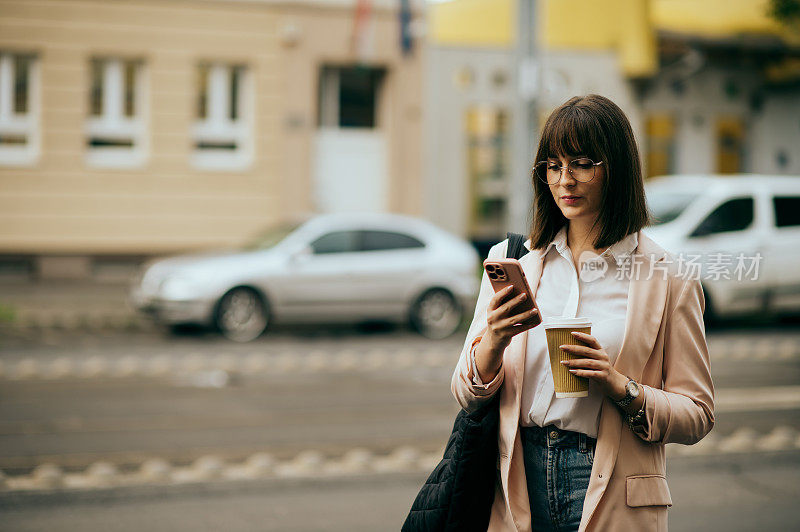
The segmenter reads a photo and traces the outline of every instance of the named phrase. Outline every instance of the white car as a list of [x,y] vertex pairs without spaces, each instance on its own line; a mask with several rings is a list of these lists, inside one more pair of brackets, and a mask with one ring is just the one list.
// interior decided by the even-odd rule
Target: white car
[[216,325],[225,336],[237,341],[249,341],[259,336],[271,322],[354,322],[368,320],[409,321],[419,332],[431,338],[442,338],[456,332],[466,311],[473,307],[479,286],[477,253],[469,243],[425,221],[400,215],[369,213],[320,215],[299,226],[275,231],[264,238],[252,249],[230,253],[180,256],[147,263],[130,292],[133,306],[166,325],[190,324]]
[[800,177],[789,176],[733,175],[683,175],[654,178],[645,184],[648,204],[659,222],[643,230],[669,252],[686,258],[701,256],[702,271],[700,278],[705,292],[707,320],[747,315],[797,313],[800,309]]

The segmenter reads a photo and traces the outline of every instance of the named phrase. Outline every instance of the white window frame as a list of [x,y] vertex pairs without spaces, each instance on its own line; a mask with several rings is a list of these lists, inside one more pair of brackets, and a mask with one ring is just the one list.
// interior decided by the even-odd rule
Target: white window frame
[[[40,154],[41,138],[40,115],[40,86],[39,63],[37,55],[6,51],[0,51],[0,135],[24,136],[26,140],[25,145],[6,145],[0,144],[0,166],[31,166],[37,162]],[[13,58],[20,55],[31,57],[29,72],[27,101],[29,110],[23,114],[17,114],[14,108],[13,94],[14,88]]]
[[[87,141],[96,137],[132,142],[132,147],[110,146],[95,146],[87,145],[86,160],[87,164],[94,167],[109,168],[135,168],[143,166],[147,161],[149,146],[147,130],[148,103],[146,93],[147,82],[146,77],[146,70],[142,61],[117,57],[96,57],[103,64],[103,86],[100,116],[89,116],[86,122],[85,132]],[[134,117],[125,117],[124,106],[124,65],[131,60],[136,65],[134,87]]]
[[[247,65],[221,62],[208,62],[208,74],[205,119],[196,118],[192,131],[192,137],[194,144],[191,161],[196,169],[216,171],[245,170],[252,166],[254,150],[253,130],[254,98],[252,75]],[[230,77],[234,68],[240,68],[241,78],[238,87],[238,117],[235,121],[230,118]],[[200,142],[219,143],[233,143],[236,147],[230,150],[225,150],[196,147]]]

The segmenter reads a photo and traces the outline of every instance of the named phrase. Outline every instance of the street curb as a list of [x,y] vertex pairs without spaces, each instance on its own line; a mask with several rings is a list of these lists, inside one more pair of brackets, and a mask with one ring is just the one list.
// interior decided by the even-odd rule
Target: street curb
[[[93,463],[80,473],[66,473],[57,465],[50,463],[41,464],[27,475],[7,476],[0,470],[0,492],[38,492],[79,491],[154,485],[170,486],[222,482],[250,481],[259,479],[292,480],[319,480],[362,476],[371,477],[407,473],[429,473],[441,460],[444,448],[431,452],[426,452],[412,446],[400,446],[386,454],[376,454],[365,448],[354,448],[337,457],[328,457],[314,449],[303,450],[293,457],[279,461],[267,452],[254,453],[242,462],[227,462],[214,454],[200,457],[188,466],[176,466],[158,458],[145,459],[133,472],[122,472],[111,462],[101,461]],[[771,432],[761,435],[754,428],[744,427],[727,436],[721,437],[712,432],[695,445],[666,444],[667,458],[717,457],[721,455],[764,453],[777,453],[800,450],[800,431],[790,426],[776,426]]]
[[[380,348],[357,349],[353,348],[332,349],[312,348],[308,351],[285,350],[267,353],[262,347],[254,347],[253,352],[237,354],[225,351],[213,356],[194,353],[178,356],[166,351],[147,356],[126,355],[122,356],[60,357],[48,360],[27,357],[13,361],[0,359],[0,380],[45,380],[122,377],[174,377],[189,385],[204,387],[224,387],[239,375],[317,373],[366,372],[384,369],[388,367],[403,370],[414,368],[433,368],[455,367],[460,350],[434,347],[423,350],[406,347],[396,349]],[[782,340],[744,339],[716,340],[709,343],[711,362],[722,360],[743,361],[791,361],[800,360],[800,339],[787,338]]]
[[368,372],[391,367],[401,370],[413,368],[438,368],[455,366],[457,353],[439,348],[423,350],[408,348],[393,349],[375,348],[360,350],[348,348],[336,350],[314,349],[308,352],[297,352],[289,350],[267,353],[260,351],[242,355],[223,352],[213,356],[191,353],[181,356],[172,355],[167,352],[146,356],[125,355],[120,357],[96,356],[79,358],[75,357],[60,357],[49,360],[26,357],[13,362],[0,360],[0,380],[49,380],[124,377],[174,377],[184,384],[202,387],[224,387],[239,375],[317,373],[337,373]]
[[13,320],[0,322],[0,334],[4,331],[9,332],[72,331],[77,332],[120,331],[129,332],[139,332],[154,329],[156,325],[144,317],[129,311],[110,312],[106,311],[71,312],[29,311],[17,311],[16,315]]

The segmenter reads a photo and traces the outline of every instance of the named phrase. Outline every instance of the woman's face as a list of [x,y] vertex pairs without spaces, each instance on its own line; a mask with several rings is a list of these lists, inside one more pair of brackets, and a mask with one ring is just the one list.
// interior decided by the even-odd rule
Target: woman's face
[[586,156],[568,157],[556,158],[552,157],[547,160],[552,165],[564,167],[560,174],[559,181],[554,184],[548,185],[555,201],[564,216],[569,220],[582,219],[592,222],[599,215],[601,206],[601,193],[602,183],[605,178],[605,171],[604,164],[594,166],[594,175],[589,182],[578,181],[565,167],[575,160],[586,160]]

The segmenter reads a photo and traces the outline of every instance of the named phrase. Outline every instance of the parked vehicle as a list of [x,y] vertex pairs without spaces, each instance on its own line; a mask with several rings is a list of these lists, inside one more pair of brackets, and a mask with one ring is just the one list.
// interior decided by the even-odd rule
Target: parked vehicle
[[166,325],[191,324],[215,325],[229,339],[247,341],[257,338],[272,322],[355,322],[367,320],[407,321],[422,334],[432,338],[443,338],[457,331],[466,309],[472,309],[478,289],[478,255],[469,243],[425,221],[398,215],[369,213],[320,215],[297,227],[280,228],[266,235],[250,249],[229,253],[178,256],[155,261],[145,265],[131,292],[131,301],[136,308]]
[[[646,228],[645,232],[670,252],[688,257],[701,254],[702,273],[700,278],[705,292],[707,322],[719,318],[769,313],[773,314],[796,313],[800,310],[800,177],[791,176],[729,175],[683,176],[653,177],[645,186],[649,206],[659,221],[656,225]],[[733,265],[727,279],[720,274],[722,263],[732,259],[734,266],[739,256],[755,259],[745,261],[745,267],[757,262],[757,275],[733,275]]]

